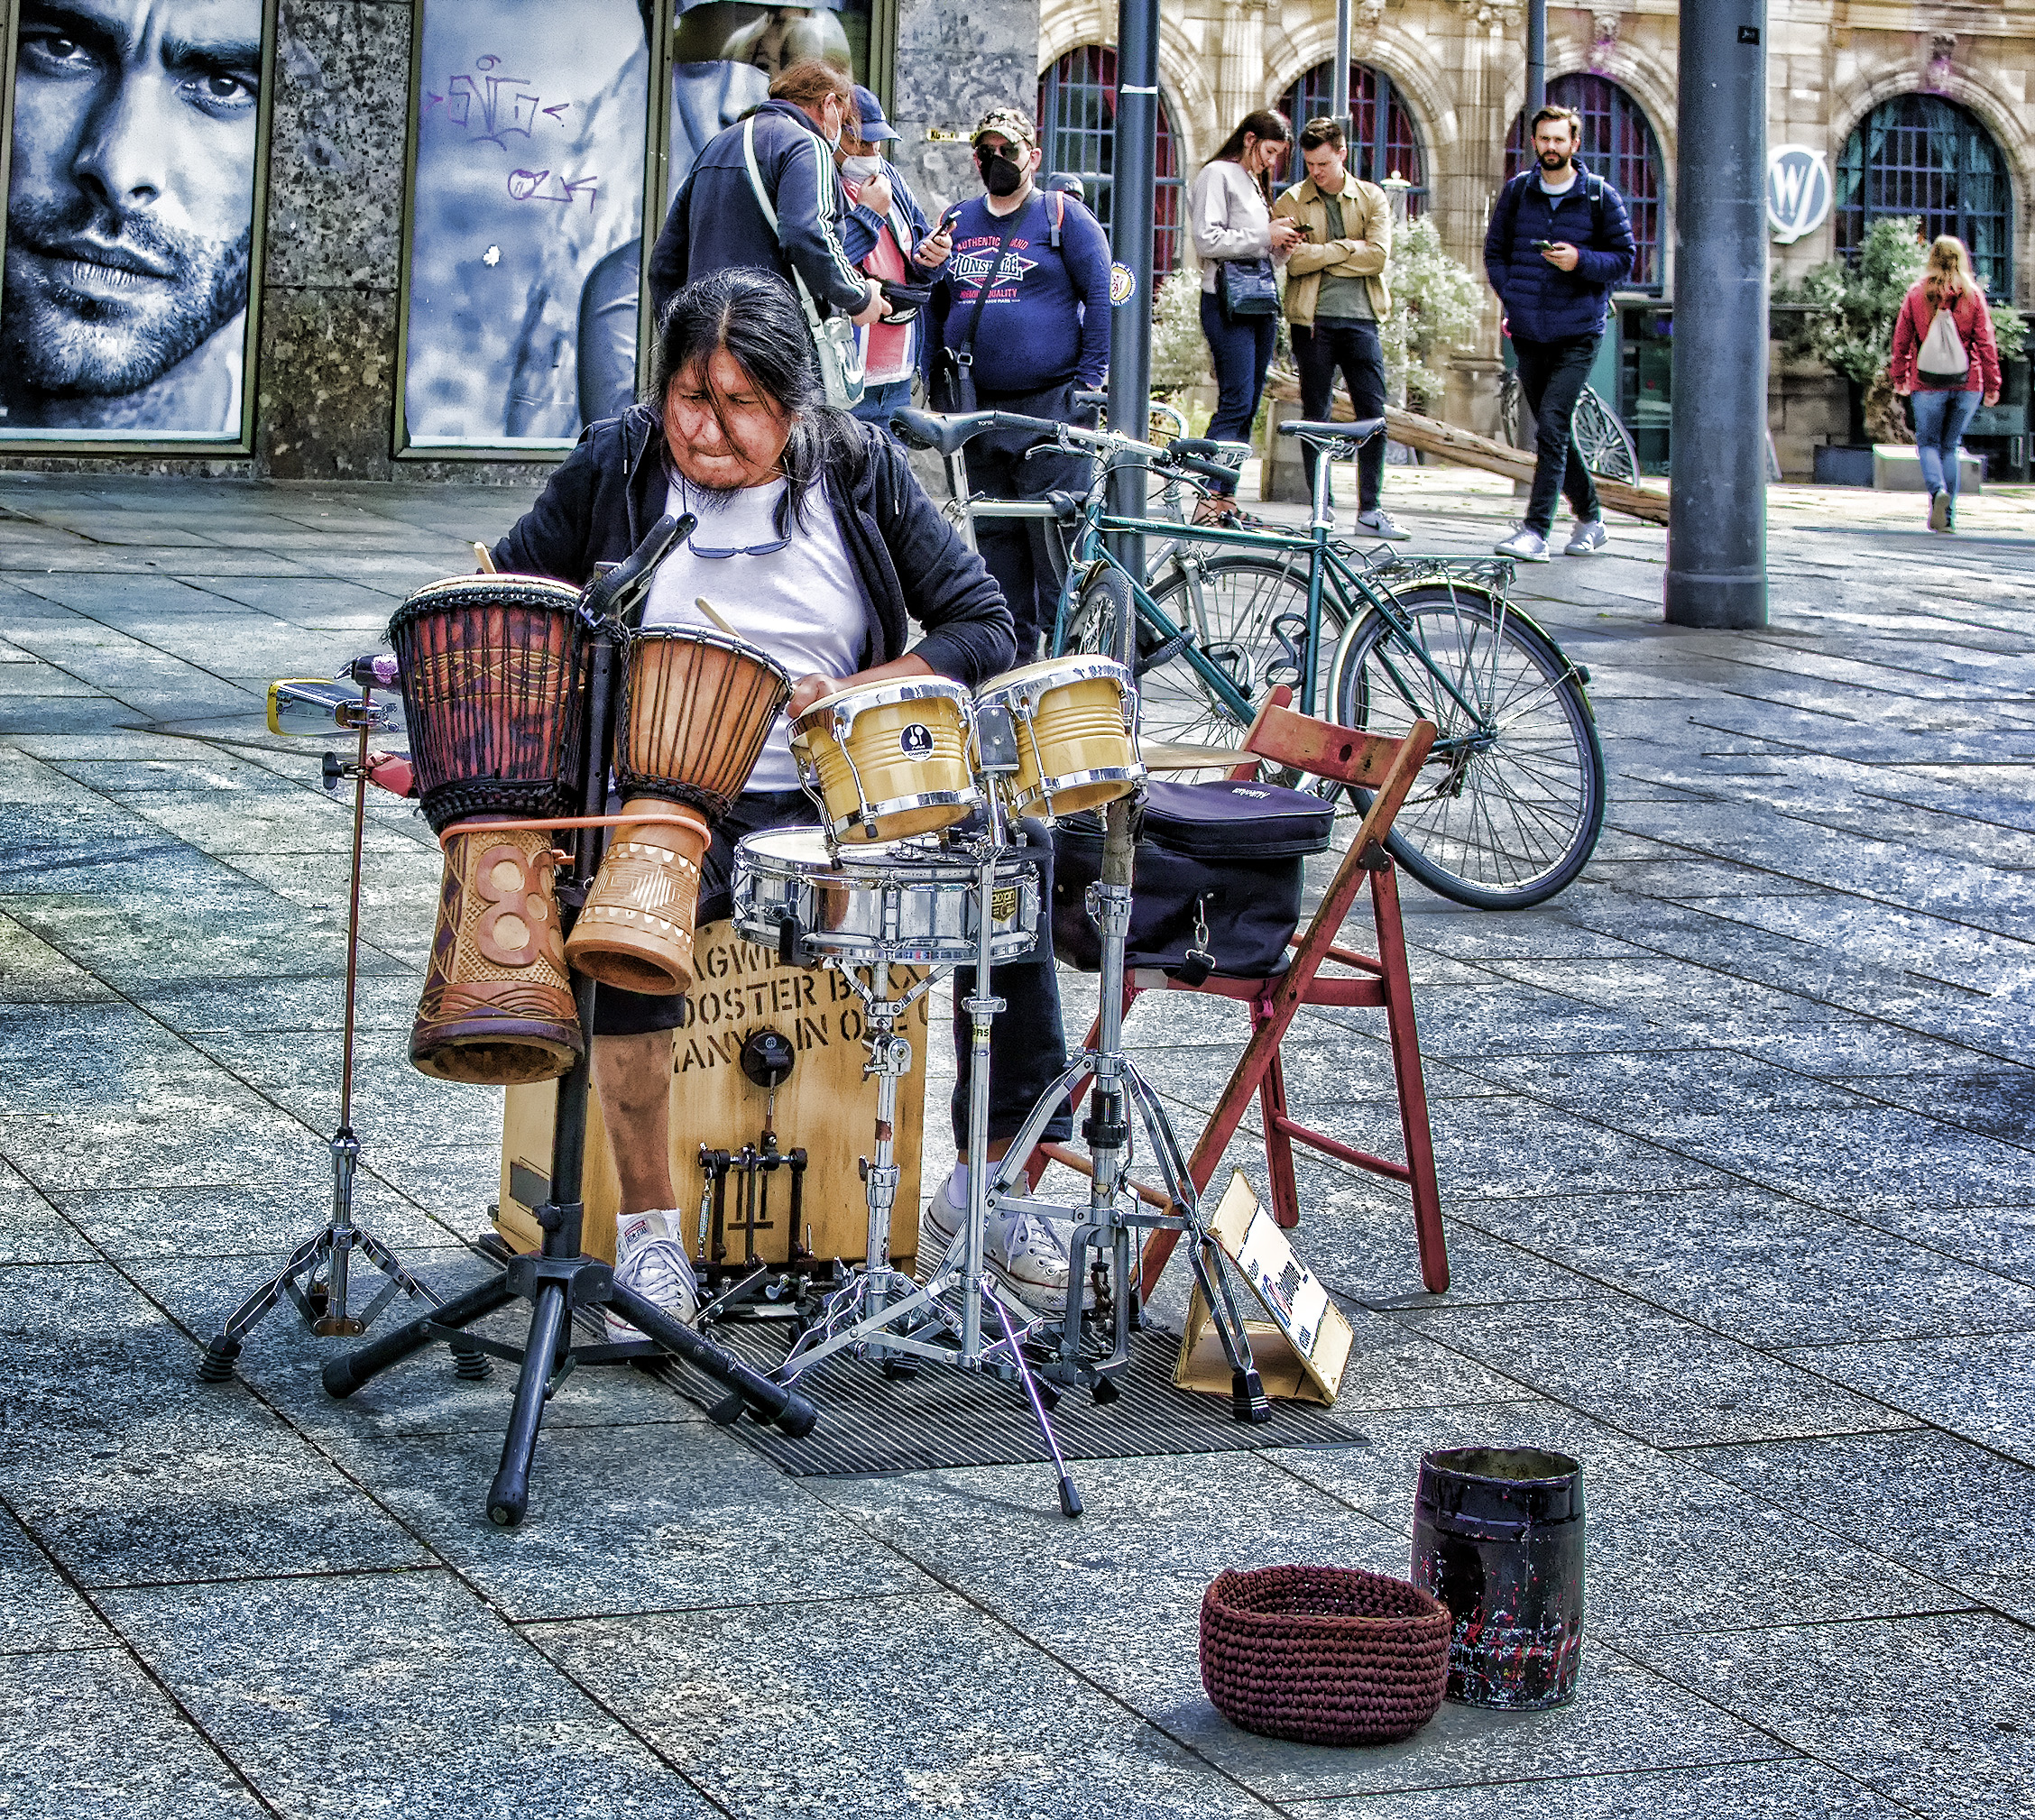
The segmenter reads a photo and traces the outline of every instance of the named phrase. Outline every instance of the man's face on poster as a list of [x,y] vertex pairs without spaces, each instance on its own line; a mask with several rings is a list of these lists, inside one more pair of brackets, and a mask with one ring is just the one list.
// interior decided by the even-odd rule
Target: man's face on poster
[[246,306],[262,40],[261,0],[22,0],[0,334],[0,365],[10,370],[8,383],[61,396],[122,396],[149,388]]

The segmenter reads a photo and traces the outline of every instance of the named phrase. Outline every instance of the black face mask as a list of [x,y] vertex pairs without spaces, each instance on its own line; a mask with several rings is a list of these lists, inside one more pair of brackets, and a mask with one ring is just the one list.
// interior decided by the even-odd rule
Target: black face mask
[[1000,198],[1011,196],[1020,188],[1025,181],[1026,172],[1017,161],[1002,154],[985,152],[978,154],[976,161],[984,184],[990,194]]

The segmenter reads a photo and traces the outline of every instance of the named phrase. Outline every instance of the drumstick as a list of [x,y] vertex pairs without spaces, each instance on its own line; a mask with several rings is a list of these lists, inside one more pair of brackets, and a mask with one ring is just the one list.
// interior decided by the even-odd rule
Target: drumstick
[[695,606],[715,628],[730,638],[740,638],[739,634],[715,610],[704,596],[695,596]]
[[479,565],[479,573],[492,574],[497,573],[489,551],[483,544],[475,541],[471,544]]

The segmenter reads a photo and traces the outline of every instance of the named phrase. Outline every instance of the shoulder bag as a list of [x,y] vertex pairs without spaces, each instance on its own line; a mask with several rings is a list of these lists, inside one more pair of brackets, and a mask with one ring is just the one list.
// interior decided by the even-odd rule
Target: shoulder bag
[[1220,261],[1217,276],[1217,296],[1224,321],[1275,317],[1279,312],[1279,293],[1273,262],[1267,255],[1255,260]]
[[[823,319],[803,276],[787,258],[812,336],[827,405],[850,410],[862,400],[864,365],[852,321],[838,313]],[[778,215],[763,184],[755,152],[756,117],[752,115],[744,124],[744,153],[748,174],[758,206],[773,234],[778,232]],[[826,156],[823,143],[811,134],[824,161]]]

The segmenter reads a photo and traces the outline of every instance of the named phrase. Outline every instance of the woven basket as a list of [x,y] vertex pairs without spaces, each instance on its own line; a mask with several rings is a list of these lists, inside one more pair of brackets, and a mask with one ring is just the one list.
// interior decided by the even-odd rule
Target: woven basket
[[1289,1566],[1221,1574],[1204,1594],[1201,1616],[1201,1669],[1212,1705],[1231,1723],[1252,1733],[1303,1742],[1334,1745],[1386,1742],[1407,1736],[1434,1716],[1447,1680],[1452,1620],[1445,1606],[1404,1581],[1359,1570]]

